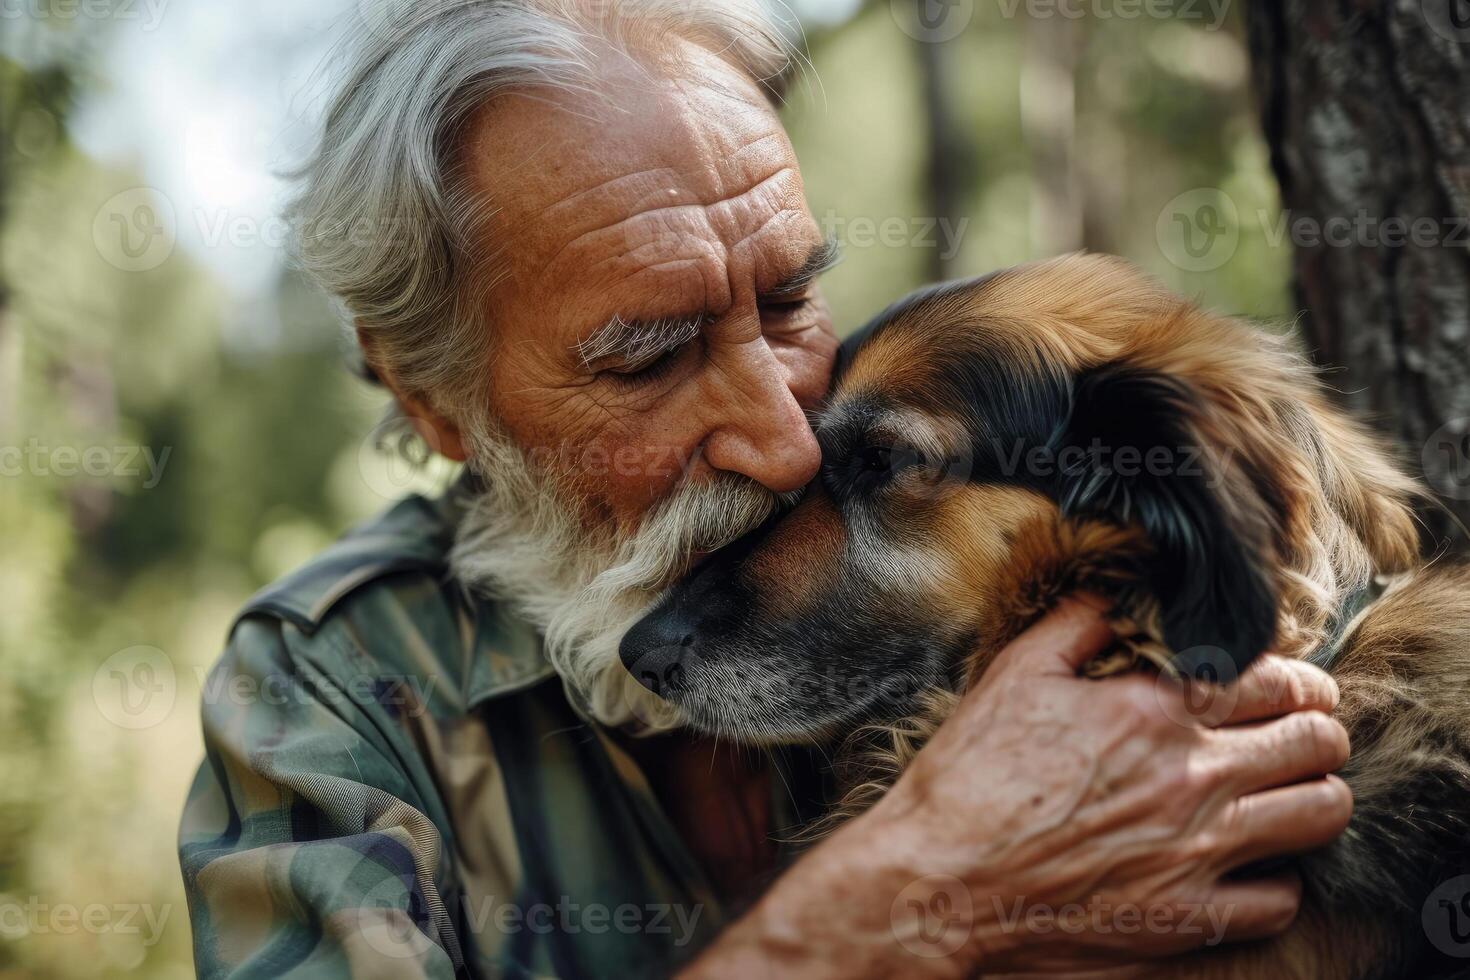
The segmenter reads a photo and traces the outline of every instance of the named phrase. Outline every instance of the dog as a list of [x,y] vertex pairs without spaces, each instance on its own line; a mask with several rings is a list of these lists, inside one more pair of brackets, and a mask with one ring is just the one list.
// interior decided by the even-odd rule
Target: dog
[[[619,651],[631,672],[682,711],[692,726],[749,743],[813,742],[845,745],[836,763],[845,791],[831,819],[857,814],[885,791],[1000,649],[1065,594],[1082,589],[1109,598],[1121,643],[1086,669],[1097,676],[1140,666],[1227,682],[1264,649],[1312,660],[1331,671],[1342,691],[1337,715],[1352,736],[1352,758],[1341,773],[1356,797],[1351,826],[1332,846],[1299,858],[1304,908],[1290,931],[1270,941],[1213,948],[1170,966],[1164,976],[1321,980],[1421,976],[1454,966],[1435,890],[1470,867],[1470,570],[1423,558],[1413,507],[1428,497],[1375,437],[1332,405],[1308,362],[1275,332],[1199,309],[1115,257],[1073,255],[927,289],[896,303],[843,345],[833,390],[814,422],[823,457],[821,473],[793,508],[705,560],[625,635]],[[1470,897],[1454,894],[1440,904],[1470,914]]]

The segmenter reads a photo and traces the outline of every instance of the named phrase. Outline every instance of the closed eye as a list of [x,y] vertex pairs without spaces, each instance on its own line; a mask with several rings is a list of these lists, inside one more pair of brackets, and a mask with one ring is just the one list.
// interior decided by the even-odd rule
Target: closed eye
[[813,306],[813,299],[809,296],[796,298],[764,300],[760,304],[763,313],[782,318],[792,318],[803,314]]
[[599,374],[611,383],[624,388],[634,388],[650,386],[668,377],[688,359],[688,355],[701,349],[700,337],[696,335],[660,350],[649,351],[636,361],[603,369]]
[[861,446],[843,457],[823,465],[823,478],[833,494],[856,493],[865,494],[875,492],[906,470],[926,464],[925,456],[912,448],[870,443]]
[[681,346],[663,352],[651,360],[638,365],[608,369],[603,373],[611,378],[615,383],[632,386],[650,383],[661,378],[673,368],[683,350]]

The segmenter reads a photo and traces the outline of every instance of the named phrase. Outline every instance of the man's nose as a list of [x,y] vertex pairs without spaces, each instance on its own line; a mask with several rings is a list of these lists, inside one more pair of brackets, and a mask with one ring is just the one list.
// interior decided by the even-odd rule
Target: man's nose
[[800,489],[815,476],[820,466],[821,451],[806,417],[791,388],[786,370],[763,340],[752,345],[758,348],[742,357],[741,369],[723,377],[716,407],[722,417],[705,441],[705,460],[716,469],[739,473],[778,493]]

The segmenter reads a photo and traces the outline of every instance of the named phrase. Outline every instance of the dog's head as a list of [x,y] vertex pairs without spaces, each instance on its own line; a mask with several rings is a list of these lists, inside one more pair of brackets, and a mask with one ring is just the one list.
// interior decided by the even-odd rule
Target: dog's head
[[1372,573],[1406,566],[1416,552],[1416,534],[1405,502],[1414,491],[1368,436],[1327,405],[1304,361],[1262,329],[1202,312],[1115,258],[1072,256],[926,290],[891,307],[845,345],[838,381],[817,424],[823,471],[793,510],[712,557],[670,592],[622,641],[627,668],[703,728],[758,742],[816,737],[908,714],[917,695],[938,685],[961,687],[1058,595],[1080,587],[1104,592],[1188,672],[1205,664],[1227,675],[1270,646],[1301,653],[1322,638],[1339,602]]

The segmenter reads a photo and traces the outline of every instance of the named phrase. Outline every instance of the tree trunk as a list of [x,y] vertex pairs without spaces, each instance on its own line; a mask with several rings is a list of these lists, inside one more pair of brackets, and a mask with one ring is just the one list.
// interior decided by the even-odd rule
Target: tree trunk
[[1249,31],[1256,86],[1284,209],[1285,241],[1294,246],[1295,286],[1306,341],[1321,365],[1337,369],[1327,377],[1347,406],[1378,424],[1406,453],[1406,459],[1455,515],[1431,508],[1425,515],[1431,536],[1464,549],[1470,516],[1470,0],[1259,0],[1250,6]]
[[[970,154],[963,135],[957,126],[946,80],[946,58],[950,45],[920,38],[915,38],[915,51],[919,62],[925,120],[926,164],[924,185],[930,218],[952,223],[961,212],[963,194],[970,168],[968,162]],[[938,246],[927,249],[926,278],[933,280],[946,280],[955,276],[954,257]],[[921,6],[929,0],[916,0]]]
[[1032,17],[1025,22],[1023,57],[1020,85],[1020,112],[1023,136],[1030,157],[1031,205],[1030,233],[1033,256],[1044,257],[1074,251],[1084,246],[1084,195],[1077,150],[1076,74],[1082,39],[1079,22],[1071,17]]

